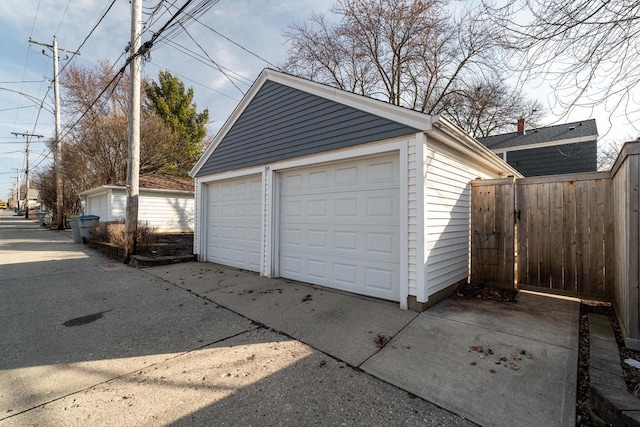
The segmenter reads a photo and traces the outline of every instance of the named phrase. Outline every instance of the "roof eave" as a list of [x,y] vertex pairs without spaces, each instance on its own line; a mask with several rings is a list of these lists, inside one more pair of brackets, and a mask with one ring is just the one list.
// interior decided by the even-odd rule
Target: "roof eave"
[[468,154],[474,155],[474,159],[481,162],[484,166],[492,170],[499,176],[513,176],[517,178],[523,178],[522,174],[506,162],[498,157],[496,154],[452,122],[441,115],[436,115],[431,118],[433,130],[426,134],[438,140],[456,150],[465,152]]

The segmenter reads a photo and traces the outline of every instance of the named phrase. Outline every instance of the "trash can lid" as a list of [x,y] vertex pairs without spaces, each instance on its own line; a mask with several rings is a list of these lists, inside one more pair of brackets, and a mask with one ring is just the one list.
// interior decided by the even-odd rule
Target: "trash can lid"
[[81,215],[83,216],[79,216],[78,219],[83,220],[99,219],[101,217],[94,215]]

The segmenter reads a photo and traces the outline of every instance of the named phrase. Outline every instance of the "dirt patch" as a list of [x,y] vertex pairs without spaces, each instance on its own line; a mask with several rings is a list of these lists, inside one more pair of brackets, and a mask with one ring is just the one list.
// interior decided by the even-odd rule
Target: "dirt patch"
[[138,252],[139,255],[150,257],[181,256],[184,255],[193,255],[193,233],[183,233],[181,234],[155,234],[149,243],[146,243]]
[[518,291],[515,289],[505,289],[487,286],[481,284],[469,283],[465,283],[458,287],[455,294],[458,297],[469,298],[473,298],[496,301],[509,302],[515,302]]
[[593,425],[588,409],[590,393],[589,374],[590,352],[590,340],[588,314],[599,314],[608,317],[611,323],[616,339],[620,353],[621,363],[624,378],[627,384],[627,388],[636,398],[640,398],[640,369],[631,366],[623,362],[626,358],[640,361],[640,352],[626,348],[618,322],[611,304],[606,302],[582,300],[580,307],[579,342],[578,377],[576,411],[576,426],[587,427]]

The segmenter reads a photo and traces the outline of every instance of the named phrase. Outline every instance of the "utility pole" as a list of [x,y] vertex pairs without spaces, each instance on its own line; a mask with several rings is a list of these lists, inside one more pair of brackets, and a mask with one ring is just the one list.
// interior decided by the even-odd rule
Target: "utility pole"
[[23,169],[17,168],[13,168],[11,169],[16,171],[16,181],[14,189],[15,191],[14,195],[15,199],[16,205],[12,207],[17,208],[16,213],[19,209],[19,181],[20,171]]
[[127,175],[127,199],[125,225],[124,263],[128,263],[132,254],[136,252],[137,225],[138,219],[139,185],[140,139],[140,76],[141,56],[139,51],[141,47],[141,0],[132,0],[130,56],[130,104],[128,130],[128,152]]
[[77,55],[81,54],[76,51],[71,51],[58,47],[56,37],[54,36],[52,45],[47,44],[34,41],[31,37],[28,42],[48,47],[53,51],[53,74],[55,109],[55,156],[56,182],[56,213],[58,230],[64,230],[64,207],[63,190],[62,167],[62,151],[61,130],[60,109],[58,67],[59,58],[58,51],[60,50]]
[[10,132],[14,135],[18,136],[22,136],[26,138],[26,162],[25,175],[26,185],[25,208],[25,219],[29,219],[29,170],[30,172],[29,163],[29,144],[30,140],[29,138],[34,136],[40,138],[44,135],[39,135],[26,132],[22,133],[18,132]]

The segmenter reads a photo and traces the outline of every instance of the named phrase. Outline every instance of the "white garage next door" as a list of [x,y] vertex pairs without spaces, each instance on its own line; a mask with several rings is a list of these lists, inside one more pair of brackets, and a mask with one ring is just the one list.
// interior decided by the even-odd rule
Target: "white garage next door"
[[280,179],[279,275],[283,277],[395,301],[399,301],[399,223],[399,160],[397,155],[386,155],[281,172]]
[[207,224],[206,257],[208,261],[259,272],[260,268],[261,218],[261,175],[251,175],[253,176],[213,182],[207,185]]

